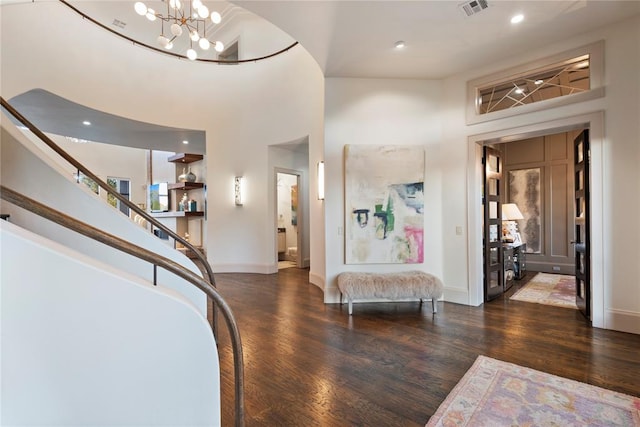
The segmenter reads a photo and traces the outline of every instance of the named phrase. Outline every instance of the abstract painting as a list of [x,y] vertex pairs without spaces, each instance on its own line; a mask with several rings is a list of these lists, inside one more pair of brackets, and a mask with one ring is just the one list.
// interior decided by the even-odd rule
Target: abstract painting
[[541,253],[541,214],[542,210],[541,203],[541,168],[532,168],[509,171],[509,202],[516,204],[525,219],[517,221],[522,241],[527,244],[527,253]]
[[298,199],[298,192],[297,185],[292,185],[291,188],[291,225],[296,226],[297,226],[297,221]]
[[405,264],[422,263],[424,259],[423,231],[424,227],[424,149],[418,146],[368,145],[345,145],[345,263],[350,264],[367,264],[382,263]]

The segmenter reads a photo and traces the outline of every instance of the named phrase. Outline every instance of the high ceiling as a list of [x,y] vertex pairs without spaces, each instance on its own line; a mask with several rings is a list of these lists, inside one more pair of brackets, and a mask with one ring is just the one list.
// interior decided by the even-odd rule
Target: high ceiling
[[[408,78],[439,79],[525,51],[574,36],[624,19],[640,13],[640,1],[598,1],[584,0],[520,1],[488,0],[488,8],[468,17],[460,7],[462,0],[442,1],[286,1],[240,0],[235,3],[267,19],[299,41],[315,58],[328,77]],[[524,14],[524,19],[520,24],[512,25],[509,20],[517,13]],[[401,51],[394,49],[395,42],[400,40],[406,42],[406,48]]]
[[[262,25],[259,30],[265,35],[259,39],[266,41],[258,54],[269,54],[297,41],[315,58],[327,77],[395,78],[440,79],[528,50],[561,40],[640,14],[640,0],[607,0],[603,1],[581,0],[521,1],[487,0],[488,7],[468,17],[461,7],[463,0],[427,1],[303,1],[239,0],[230,2],[204,0],[208,8],[222,13],[223,21],[218,26],[208,25],[207,32],[209,38],[223,41],[227,45],[238,38],[239,27],[259,24],[256,14],[273,24]],[[134,13],[133,1],[68,0],[71,4],[114,30],[154,46],[160,31],[160,22],[150,22]],[[166,2],[157,0],[144,0],[145,4],[159,12],[166,11]],[[524,14],[524,20],[516,25],[509,23],[514,14]],[[401,40],[407,44],[403,50],[394,49],[394,44]],[[117,21],[124,23],[124,29],[113,24]]]
[[[247,28],[261,34],[260,43],[243,39],[244,48],[251,52],[251,57],[259,57],[268,55],[285,48],[295,42],[291,37],[273,25],[242,7],[225,1],[203,1],[209,10],[218,12],[223,20],[218,24],[213,24],[210,19],[198,19],[198,22],[192,21],[189,26],[198,28],[200,35],[204,34],[210,42],[222,41],[226,48],[245,33]],[[156,48],[163,50],[157,40],[161,33],[171,39],[170,23],[157,19],[153,22],[137,14],[134,7],[135,1],[122,1],[66,0],[67,3],[111,30],[130,38]],[[168,0],[142,0],[146,6],[165,17],[169,15]],[[174,47],[169,51],[184,55],[190,43],[189,37],[185,33],[173,41]],[[196,43],[192,43],[200,59],[217,59],[217,52],[212,48],[206,51],[201,50]],[[185,5],[184,11],[188,14],[188,0],[181,0]],[[172,16],[183,16],[171,11]],[[250,49],[246,49],[247,43],[251,44]]]
[[[206,5],[222,14],[223,22],[219,27],[206,29],[211,38],[220,39],[227,45],[238,38],[238,29],[248,25],[257,25],[260,32],[260,49],[252,49],[254,55],[267,55],[297,41],[314,57],[327,77],[441,79],[477,67],[481,67],[515,54],[569,38],[640,14],[640,0],[622,1],[612,0],[602,1],[580,0],[524,1],[488,0],[488,7],[468,17],[462,9],[462,1],[302,1],[241,0],[227,2],[203,0]],[[136,14],[133,7],[134,1],[118,1],[68,0],[70,4],[111,29],[155,47],[160,28],[159,22],[151,22]],[[73,115],[100,114],[93,110],[71,111],[73,107],[61,100],[63,107]],[[157,11],[166,10],[166,3],[158,0],[144,0]],[[518,13],[524,14],[524,20],[516,26],[510,23],[511,17]],[[29,0],[0,0],[1,5],[33,1]],[[122,125],[130,132],[136,132],[135,123],[127,122]],[[157,139],[158,132],[140,128],[140,136],[145,132]],[[401,39],[407,46],[400,50],[393,47]],[[188,149],[204,152],[204,141],[201,146],[193,146]],[[171,134],[167,144],[176,144],[177,138]],[[30,99],[37,107],[39,100]],[[42,93],[31,93],[37,98]],[[174,151],[185,150],[178,146]],[[58,128],[64,125],[58,120]]]

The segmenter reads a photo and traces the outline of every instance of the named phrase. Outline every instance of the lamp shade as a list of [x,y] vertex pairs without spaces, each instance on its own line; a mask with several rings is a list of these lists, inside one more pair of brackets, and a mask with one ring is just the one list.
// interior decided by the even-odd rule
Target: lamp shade
[[506,221],[509,220],[520,220],[524,219],[524,217],[516,204],[509,203],[507,204],[502,204],[502,220]]
[[200,17],[200,18],[205,19],[209,17],[209,10],[207,6],[203,5],[201,5],[201,6],[197,8],[197,12]]
[[140,2],[136,2],[134,6],[135,12],[142,16],[145,16],[147,13],[147,7],[144,3]]
[[201,49],[206,50],[208,50],[210,46],[210,41],[205,38],[200,38],[198,42],[199,45]]
[[177,23],[173,23],[170,27],[170,30],[173,35],[177,37],[181,35],[183,31],[181,25]]

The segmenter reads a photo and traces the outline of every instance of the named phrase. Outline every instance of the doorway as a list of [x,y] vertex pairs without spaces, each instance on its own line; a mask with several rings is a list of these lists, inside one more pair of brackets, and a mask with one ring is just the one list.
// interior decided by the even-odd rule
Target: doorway
[[[485,226],[485,297],[486,301],[504,294],[506,299],[516,296],[506,292],[514,285],[519,300],[577,308],[589,319],[589,282],[588,265],[583,264],[582,259],[589,259],[589,244],[585,226],[588,222],[588,165],[586,152],[588,148],[588,130],[576,130],[539,136],[522,140],[485,146]],[[574,153],[577,146],[581,147],[579,156]],[[488,209],[493,203],[494,209]]]
[[300,172],[294,171],[277,170],[276,173],[276,206],[277,210],[276,215],[277,222],[276,227],[276,241],[277,249],[276,251],[278,270],[294,267],[301,268],[302,247],[301,240],[301,226],[302,216],[300,211],[301,203],[300,204],[301,197]]
[[591,218],[590,233],[591,258],[589,262],[591,281],[591,316],[592,326],[605,328],[605,293],[604,274],[608,263],[604,256],[602,243],[604,233],[602,222],[604,209],[603,186],[603,150],[604,118],[602,112],[597,112],[535,124],[512,129],[492,132],[469,137],[468,194],[468,205],[478,207],[469,209],[469,285],[469,301],[472,306],[484,303],[483,228],[484,211],[480,208],[482,205],[484,172],[482,163],[483,147],[487,145],[517,141],[529,138],[582,129],[589,129],[591,138],[591,168],[589,177],[591,202],[590,207]]

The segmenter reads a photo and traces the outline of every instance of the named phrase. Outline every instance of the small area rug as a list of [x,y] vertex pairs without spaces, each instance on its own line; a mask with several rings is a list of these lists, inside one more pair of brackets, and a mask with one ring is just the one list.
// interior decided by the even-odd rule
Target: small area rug
[[510,299],[569,308],[577,309],[575,301],[575,277],[566,275],[542,273],[537,273],[528,283],[512,295]]
[[427,427],[442,426],[485,426],[489,427],[510,426],[640,426],[640,398],[634,397],[560,377],[483,356],[479,356],[471,367],[427,423]]
[[278,264],[278,269],[282,269],[296,267],[296,262],[285,260],[283,261],[279,261]]

